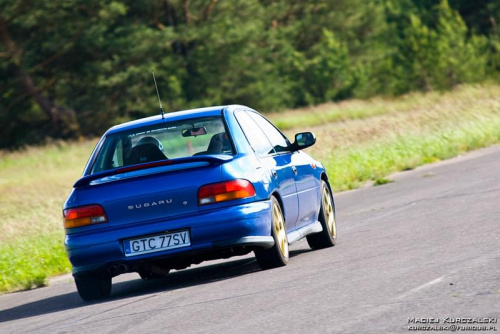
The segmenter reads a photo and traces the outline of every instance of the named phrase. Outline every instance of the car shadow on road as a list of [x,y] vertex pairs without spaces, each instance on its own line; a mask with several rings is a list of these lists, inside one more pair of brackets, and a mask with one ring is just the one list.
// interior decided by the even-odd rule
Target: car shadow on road
[[[157,279],[144,281],[137,276],[138,278],[113,284],[111,297],[102,301],[88,302],[82,301],[76,291],[55,296],[20,305],[6,310],[0,311],[0,323],[68,310],[88,306],[94,304],[101,304],[143,295],[155,294],[154,293],[171,291],[192,286],[198,286],[250,274],[262,271],[253,257],[238,260],[228,261],[211,265],[207,265],[174,272],[161,279]],[[290,257],[294,257],[309,251],[300,249],[290,251]]]

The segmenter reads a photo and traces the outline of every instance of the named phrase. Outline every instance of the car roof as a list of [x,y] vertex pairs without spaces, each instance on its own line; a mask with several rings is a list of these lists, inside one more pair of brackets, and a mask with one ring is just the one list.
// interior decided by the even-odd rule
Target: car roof
[[136,128],[160,124],[164,122],[171,122],[185,119],[194,118],[216,116],[220,116],[223,110],[225,109],[231,112],[239,108],[252,109],[245,106],[239,105],[228,105],[224,106],[216,106],[171,112],[164,113],[164,120],[161,115],[157,115],[132,121],[124,123],[114,126],[107,131],[106,134],[110,134],[125,131],[132,130]]

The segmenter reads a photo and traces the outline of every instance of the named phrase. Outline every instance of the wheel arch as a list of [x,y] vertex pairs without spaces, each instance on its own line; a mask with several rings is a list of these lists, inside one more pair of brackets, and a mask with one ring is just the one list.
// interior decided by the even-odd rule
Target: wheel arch
[[327,174],[324,172],[322,172],[320,176],[320,179],[324,181],[329,185],[329,182]]
[[279,204],[283,215],[283,219],[285,220],[285,226],[286,224],[286,210],[281,196],[279,192],[276,189],[270,194],[269,199],[270,201],[272,197],[275,197]]
[[330,184],[327,174],[324,172],[323,172],[320,177],[321,181],[324,181],[326,184],[329,190],[332,197],[332,203],[335,213],[335,200],[333,190]]

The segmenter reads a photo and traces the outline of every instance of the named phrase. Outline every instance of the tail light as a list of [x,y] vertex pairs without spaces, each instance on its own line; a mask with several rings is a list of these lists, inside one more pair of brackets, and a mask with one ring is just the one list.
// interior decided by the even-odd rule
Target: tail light
[[67,209],[63,211],[64,219],[64,228],[72,228],[95,224],[107,222],[107,218],[103,208],[99,205],[91,205],[75,208]]
[[198,192],[198,201],[199,205],[203,205],[210,204],[227,201],[231,200],[240,199],[251,197],[255,195],[255,190],[253,186],[249,181],[242,179],[238,179],[225,182],[210,184],[201,187]]

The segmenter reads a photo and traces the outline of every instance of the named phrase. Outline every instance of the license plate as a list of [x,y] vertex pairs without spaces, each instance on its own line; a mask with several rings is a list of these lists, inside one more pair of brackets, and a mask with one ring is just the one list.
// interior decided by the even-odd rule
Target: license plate
[[139,238],[124,240],[125,256],[134,256],[143,254],[156,252],[188,246],[190,245],[190,236],[188,230],[162,234],[161,234]]

